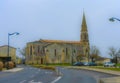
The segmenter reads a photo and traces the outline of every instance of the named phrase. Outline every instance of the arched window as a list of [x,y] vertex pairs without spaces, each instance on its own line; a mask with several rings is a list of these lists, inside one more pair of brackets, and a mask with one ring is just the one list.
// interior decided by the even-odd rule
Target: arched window
[[30,55],[32,55],[32,46],[30,46]]
[[76,53],[76,52],[75,48],[73,52]]
[[46,51],[47,52],[49,52],[48,48]]
[[40,51],[40,47],[38,45],[38,54]]
[[66,57],[68,54],[68,49],[66,47]]
[[54,51],[54,55],[56,56],[56,48]]

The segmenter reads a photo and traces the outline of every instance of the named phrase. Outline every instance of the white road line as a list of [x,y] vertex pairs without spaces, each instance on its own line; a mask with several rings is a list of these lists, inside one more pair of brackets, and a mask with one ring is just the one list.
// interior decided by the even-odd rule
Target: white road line
[[51,82],[51,83],[55,83],[63,77],[59,76],[58,78]]
[[19,83],[23,83],[27,80],[24,80]]
[[32,80],[27,83],[43,83],[41,82],[34,82],[34,80]]
[[29,83],[33,83],[34,80],[30,80],[32,81],[29,81]]

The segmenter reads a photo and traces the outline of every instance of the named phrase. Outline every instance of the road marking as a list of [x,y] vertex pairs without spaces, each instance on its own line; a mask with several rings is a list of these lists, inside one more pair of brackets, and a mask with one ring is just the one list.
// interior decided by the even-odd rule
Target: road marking
[[55,83],[63,77],[59,76],[58,78],[51,82],[51,83]]
[[34,80],[32,80],[27,83],[43,83],[41,82],[34,82]]
[[23,83],[27,80],[24,80],[19,83]]
[[31,80],[31,81],[28,82],[30,83],[34,81],[35,80]]

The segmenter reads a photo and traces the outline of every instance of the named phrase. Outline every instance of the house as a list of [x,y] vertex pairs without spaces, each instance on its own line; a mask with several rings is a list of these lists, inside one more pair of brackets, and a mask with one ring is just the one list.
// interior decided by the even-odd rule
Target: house
[[[6,61],[6,60],[11,59],[13,61],[16,62],[16,48],[9,46],[9,56],[8,56],[8,45],[0,46],[0,60]],[[9,57],[9,58],[8,58]]]

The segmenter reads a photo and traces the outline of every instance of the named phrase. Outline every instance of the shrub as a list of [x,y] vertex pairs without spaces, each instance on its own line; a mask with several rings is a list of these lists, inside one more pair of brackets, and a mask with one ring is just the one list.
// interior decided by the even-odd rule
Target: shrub
[[5,63],[5,67],[8,69],[12,69],[14,67],[14,63],[11,61]]
[[16,64],[17,63],[13,62],[13,67],[16,67]]
[[119,64],[116,64],[116,66],[120,66],[120,62]]
[[9,63],[9,67],[10,69],[14,67],[14,64],[11,60]]
[[103,66],[103,63],[97,63],[97,66]]
[[3,66],[3,62],[0,61],[0,72],[2,70]]

